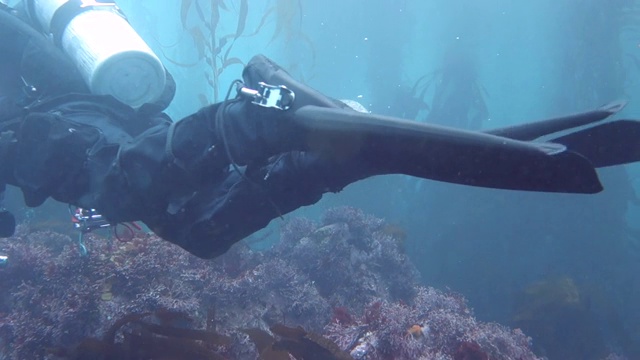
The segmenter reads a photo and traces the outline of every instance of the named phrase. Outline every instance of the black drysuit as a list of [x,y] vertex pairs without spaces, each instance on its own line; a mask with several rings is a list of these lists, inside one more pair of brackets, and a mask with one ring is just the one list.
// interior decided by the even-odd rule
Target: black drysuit
[[[273,85],[285,85],[295,93],[295,100],[288,111],[261,107],[242,97],[209,106],[175,123],[161,112],[166,103],[148,104],[136,111],[108,96],[90,95],[73,65],[41,35],[7,10],[0,13],[0,183],[21,187],[27,206],[38,206],[49,197],[84,208],[95,208],[112,222],[142,221],[160,236],[201,257],[210,258],[224,253],[231,245],[267,225],[274,218],[318,201],[324,193],[338,191],[348,184],[370,176],[395,173],[467,185],[518,190],[579,193],[595,193],[602,189],[594,168],[638,161],[640,133],[637,121],[598,122],[619,110],[619,103],[585,113],[485,133],[456,130],[358,112],[291,79],[286,72],[262,55],[250,60],[243,73],[245,87],[256,89],[261,81]],[[547,135],[547,142],[529,142]],[[173,97],[169,87],[164,100]]]

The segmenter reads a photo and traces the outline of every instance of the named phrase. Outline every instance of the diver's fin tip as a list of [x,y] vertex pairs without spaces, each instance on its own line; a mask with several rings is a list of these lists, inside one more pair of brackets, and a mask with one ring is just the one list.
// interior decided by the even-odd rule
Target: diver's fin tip
[[620,111],[627,105],[628,101],[628,100],[624,99],[620,99],[608,103],[600,107],[601,110],[606,111],[612,114],[614,114]]

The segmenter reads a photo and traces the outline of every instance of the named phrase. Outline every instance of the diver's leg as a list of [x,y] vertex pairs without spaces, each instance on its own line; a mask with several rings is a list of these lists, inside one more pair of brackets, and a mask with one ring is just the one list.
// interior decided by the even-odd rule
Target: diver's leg
[[271,156],[292,151],[314,152],[339,158],[358,157],[366,161],[381,174],[400,173],[429,179],[475,186],[520,190],[583,193],[594,193],[602,189],[592,164],[586,158],[557,144],[527,142],[516,139],[536,137],[601,120],[617,110],[617,106],[577,116],[548,122],[538,126],[526,126],[508,130],[505,134],[515,140],[489,133],[470,132],[370,114],[355,112],[293,80],[284,71],[264,57],[255,57],[244,71],[245,84],[251,88],[258,87],[261,81],[276,85],[285,85],[295,91],[296,98],[290,110],[265,109],[243,98],[229,101],[211,111],[203,111],[202,116],[211,125],[218,147],[222,147],[231,162],[242,165],[259,163]]
[[475,186],[519,190],[582,193],[595,193],[602,189],[594,169],[587,159],[556,144],[541,144],[519,141],[493,135],[428,125],[410,121],[352,111],[334,107],[307,105],[285,111],[262,108],[247,101],[241,100],[222,105],[214,114],[202,112],[216,127],[216,137],[231,161],[242,165],[260,162],[260,157],[264,158],[291,151],[315,152],[342,162],[357,159],[366,162],[380,174],[399,173],[428,179]]
[[243,174],[235,171],[228,172],[226,179],[217,185],[205,186],[183,207],[182,211],[172,214],[164,213],[159,216],[146,219],[145,223],[160,236],[180,246],[199,257],[211,258],[221,255],[232,245],[268,225],[270,221],[301,207],[317,203],[325,192],[337,192],[349,184],[374,174],[376,169],[371,169],[363,162],[355,158],[348,161],[335,161],[322,155],[299,152],[293,152],[270,159],[268,164]]
[[[342,129],[322,138],[330,143],[318,145],[326,149],[315,152],[292,152],[273,157],[263,166],[244,174],[234,171],[227,173],[226,179],[217,185],[203,186],[184,206],[181,211],[173,214],[165,213],[147,220],[147,224],[162,237],[171,241],[200,257],[211,258],[220,255],[236,242],[267,226],[270,221],[303,206],[314,204],[327,192],[337,192],[349,184],[374,175],[393,173],[401,173],[432,179],[471,185],[543,191],[592,192],[599,190],[599,183],[590,163],[574,153],[560,149],[559,154],[545,153],[545,149],[522,147],[518,141],[512,146],[507,139],[499,138],[501,143],[494,143],[495,138],[465,137],[463,132],[448,133],[449,129],[433,128],[416,133],[412,127],[405,129],[399,123],[394,125],[389,134],[369,132],[365,138],[360,131],[349,131]],[[585,130],[585,136],[605,139],[608,132],[629,129],[622,120]],[[583,136],[558,138],[569,145],[582,144]],[[640,137],[640,122],[631,122],[636,131],[631,133],[629,141]],[[188,131],[179,142],[186,144]],[[322,125],[309,124],[322,132]],[[187,153],[181,153],[180,158],[188,159]],[[317,117],[320,122],[332,120]],[[547,151],[555,150],[552,145]],[[555,159],[549,163],[548,157]],[[606,135],[593,135],[602,132]]]

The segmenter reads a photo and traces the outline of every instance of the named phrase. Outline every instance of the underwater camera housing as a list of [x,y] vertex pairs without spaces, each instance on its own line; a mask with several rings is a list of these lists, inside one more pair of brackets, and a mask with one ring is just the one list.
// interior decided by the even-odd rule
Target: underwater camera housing
[[166,84],[166,72],[160,60],[130,25],[114,1],[105,0],[26,0],[27,11],[32,21],[39,26],[41,31],[52,36],[54,43],[68,55],[79,70],[92,93],[98,95],[111,95],[122,102],[136,108],[146,103],[152,103],[160,97]]

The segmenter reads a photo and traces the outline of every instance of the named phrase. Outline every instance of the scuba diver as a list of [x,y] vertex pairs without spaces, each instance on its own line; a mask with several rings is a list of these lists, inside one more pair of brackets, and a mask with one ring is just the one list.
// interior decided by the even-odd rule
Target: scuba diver
[[[174,95],[175,83],[154,54],[131,28],[112,1],[25,0],[22,7],[0,9],[0,182],[21,188],[27,206],[40,206],[48,197],[89,211],[85,218],[99,217],[104,225],[140,220],[159,236],[202,258],[213,258],[227,251],[231,245],[266,226],[270,221],[303,206],[314,204],[327,192],[338,192],[351,183],[376,175],[399,174],[471,186],[528,191],[572,193],[596,193],[602,190],[595,168],[639,161],[640,123],[628,120],[602,121],[622,108],[623,103],[614,103],[588,112],[486,132],[470,132],[359,112],[292,79],[282,68],[264,56],[256,56],[244,67],[243,80],[232,84],[226,101],[210,105],[176,122],[162,112]],[[11,236],[15,222],[6,210],[0,218],[0,236]]]

